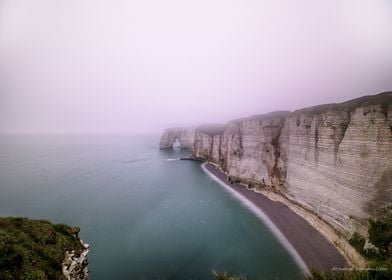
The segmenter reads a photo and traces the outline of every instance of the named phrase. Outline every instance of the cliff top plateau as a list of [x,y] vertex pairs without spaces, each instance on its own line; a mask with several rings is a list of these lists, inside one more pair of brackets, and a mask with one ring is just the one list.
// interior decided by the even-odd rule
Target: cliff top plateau
[[0,279],[77,279],[66,277],[63,273],[63,262],[68,252],[73,252],[76,256],[85,249],[78,236],[79,228],[69,226],[61,224],[54,225],[47,221],[43,220],[31,220],[24,218],[0,218]]

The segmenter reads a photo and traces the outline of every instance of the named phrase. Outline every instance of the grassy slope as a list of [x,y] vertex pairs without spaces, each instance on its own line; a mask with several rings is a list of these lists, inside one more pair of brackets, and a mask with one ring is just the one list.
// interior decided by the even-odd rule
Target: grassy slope
[[293,113],[300,114],[306,114],[315,115],[325,113],[328,111],[352,111],[361,106],[381,105],[386,108],[392,105],[392,92],[384,92],[376,95],[364,96],[344,102],[340,103],[336,103],[319,105],[311,107],[304,108],[296,111]]
[[54,225],[47,221],[41,220],[31,220],[24,218],[0,218],[0,279],[64,279],[62,272],[62,262],[64,258],[65,251],[78,250],[82,250],[82,245],[77,236],[78,228],[74,228],[64,225]]

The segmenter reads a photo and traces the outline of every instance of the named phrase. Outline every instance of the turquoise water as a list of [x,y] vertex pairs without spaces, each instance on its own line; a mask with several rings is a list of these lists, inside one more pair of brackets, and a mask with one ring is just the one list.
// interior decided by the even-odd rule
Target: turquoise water
[[236,274],[245,274],[252,277],[260,276],[283,279],[299,278],[300,271],[292,258],[275,237],[259,219],[201,170],[199,162],[171,160],[187,155],[190,151],[160,151],[157,145],[159,136],[0,136],[0,216],[25,216],[31,218],[44,218],[56,223],[63,223],[81,226],[81,238],[91,245],[89,260],[90,275],[92,280],[105,279],[211,279],[211,270],[223,270]]

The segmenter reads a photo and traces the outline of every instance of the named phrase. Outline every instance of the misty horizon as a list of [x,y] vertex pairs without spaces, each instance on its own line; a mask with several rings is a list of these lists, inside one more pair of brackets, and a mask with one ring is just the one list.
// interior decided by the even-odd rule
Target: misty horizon
[[194,126],[209,123],[225,123],[233,119],[277,111],[292,111],[311,106],[330,103],[339,103],[362,96],[381,93],[392,89],[392,4],[388,1],[351,0],[316,3],[305,0],[295,2],[287,1],[222,1],[149,1],[141,3],[134,1],[68,1],[57,4],[47,0],[33,1],[20,1],[0,0],[0,134],[143,134],[160,133],[165,127]]

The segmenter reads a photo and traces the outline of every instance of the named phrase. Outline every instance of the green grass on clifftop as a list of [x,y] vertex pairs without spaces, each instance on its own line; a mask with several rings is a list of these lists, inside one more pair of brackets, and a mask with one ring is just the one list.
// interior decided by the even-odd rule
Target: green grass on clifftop
[[62,273],[62,262],[66,251],[77,250],[82,250],[82,245],[77,235],[79,229],[70,227],[65,225],[54,225],[47,221],[41,220],[31,220],[24,218],[0,218],[0,279],[65,279]]

